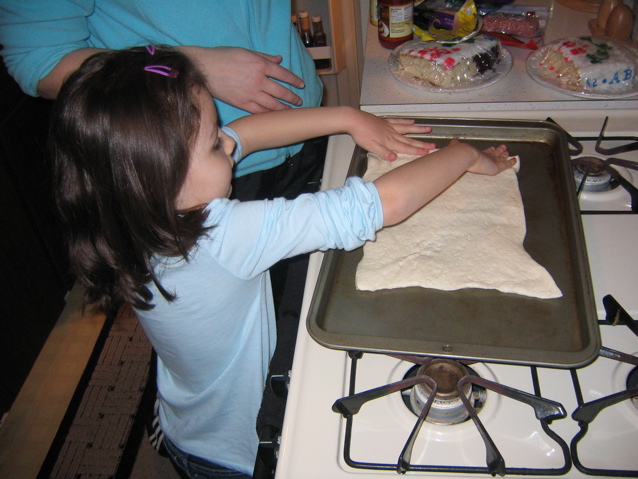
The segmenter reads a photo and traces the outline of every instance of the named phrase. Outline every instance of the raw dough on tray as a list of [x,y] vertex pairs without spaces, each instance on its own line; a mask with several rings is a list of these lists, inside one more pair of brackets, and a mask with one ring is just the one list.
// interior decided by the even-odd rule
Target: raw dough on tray
[[[526,230],[523,206],[516,175],[518,166],[493,177],[467,173],[426,206],[402,223],[379,231],[376,241],[365,243],[363,258],[356,269],[356,289],[369,291],[416,286],[451,291],[466,288],[494,289],[504,292],[546,299],[561,297],[562,293],[547,270],[531,258],[523,246]],[[368,165],[364,180],[372,181],[391,169],[412,160],[414,156],[402,155],[394,162],[388,162],[368,153]]]

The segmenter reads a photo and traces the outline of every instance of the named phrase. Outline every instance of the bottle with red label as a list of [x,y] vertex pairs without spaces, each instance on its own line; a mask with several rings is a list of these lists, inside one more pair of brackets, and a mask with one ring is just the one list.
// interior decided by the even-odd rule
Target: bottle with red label
[[404,0],[378,0],[377,3],[378,12],[377,16],[378,26],[378,36],[380,44],[384,47],[392,49],[412,39],[413,37],[412,25],[413,13],[413,0],[408,1]]

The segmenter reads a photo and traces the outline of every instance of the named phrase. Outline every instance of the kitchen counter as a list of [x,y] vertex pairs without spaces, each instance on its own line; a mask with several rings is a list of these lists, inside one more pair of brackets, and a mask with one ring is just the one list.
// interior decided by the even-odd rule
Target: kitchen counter
[[[467,92],[429,92],[411,88],[398,82],[389,71],[387,59],[392,51],[379,46],[376,27],[369,25],[367,35],[365,60],[361,92],[361,109],[379,114],[397,110],[395,105],[402,105],[401,112],[424,112],[423,104],[427,104],[427,110],[434,116],[465,116],[462,112],[483,112],[576,109],[638,109],[638,95],[629,99],[588,99],[567,94],[544,87],[533,80],[527,73],[525,63],[531,51],[527,49],[512,47],[506,47],[512,56],[513,64],[511,71],[503,78],[490,86]],[[596,14],[573,10],[551,0],[519,0],[514,4],[544,6],[549,8],[549,16],[544,36],[545,44],[566,36],[586,35],[590,34],[587,24]]]

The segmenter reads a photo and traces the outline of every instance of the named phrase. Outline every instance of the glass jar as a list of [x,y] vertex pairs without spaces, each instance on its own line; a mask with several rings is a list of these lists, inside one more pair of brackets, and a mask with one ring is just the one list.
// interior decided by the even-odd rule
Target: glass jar
[[413,37],[412,25],[413,13],[413,0],[408,1],[404,0],[378,0],[377,4],[378,8],[378,37],[380,43],[383,47],[392,49],[412,39]]

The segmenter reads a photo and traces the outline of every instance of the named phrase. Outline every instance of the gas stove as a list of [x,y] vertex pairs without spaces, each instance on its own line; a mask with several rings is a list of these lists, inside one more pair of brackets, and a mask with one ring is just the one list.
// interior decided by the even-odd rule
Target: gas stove
[[[614,111],[605,122],[606,112],[535,111],[533,119],[554,121],[569,133],[577,186],[603,346],[599,357],[586,367],[570,369],[386,355],[359,351],[346,352],[329,349],[317,344],[302,327],[298,338],[276,474],[276,478],[362,478],[395,477],[404,472],[407,477],[477,477],[495,475],[510,477],[591,477],[638,477],[638,398],[638,321],[638,300],[636,296],[638,270],[636,194],[630,185],[637,185],[638,173],[626,162],[638,161],[638,147],[632,146],[638,137],[634,111]],[[348,136],[331,139],[328,156],[342,161],[327,161],[324,188],[343,183],[353,145]],[[321,261],[321,253],[311,258],[302,315],[307,313]],[[520,118],[521,112],[513,112],[510,117]]]
[[[472,474],[525,475],[563,475],[570,471],[572,458],[584,470],[601,470],[603,476],[619,475],[618,470],[633,470],[633,476],[638,475],[636,459],[625,446],[638,440],[638,403],[627,399],[631,395],[638,396],[638,337],[626,326],[603,325],[603,338],[628,356],[604,350],[601,357],[589,366],[578,371],[483,363],[467,364],[469,380],[452,389],[456,398],[468,397],[472,406],[468,409],[436,395],[426,421],[421,423],[406,397],[413,399],[418,386],[399,390],[396,385],[406,381],[414,362],[377,354],[365,354],[350,358],[348,396],[335,402],[332,409],[345,416],[340,445],[344,453],[339,461],[340,467],[370,471]],[[430,360],[431,370],[442,370],[443,381],[437,374],[427,373],[441,389],[458,364],[446,358]],[[389,389],[394,392],[378,390],[379,382],[396,386]],[[389,394],[364,403],[366,394],[376,396],[385,392]],[[464,412],[468,416],[458,422],[449,419]],[[609,448],[610,441],[617,444],[601,457],[600,451]],[[464,392],[463,385],[475,387]]]

